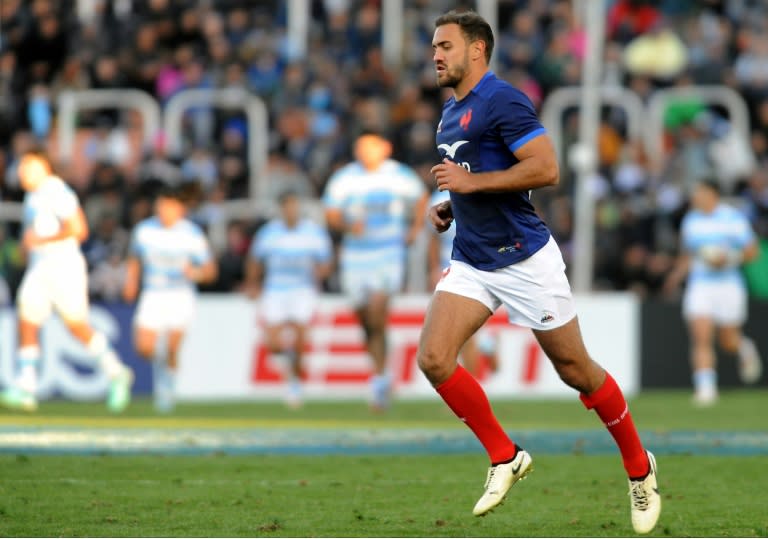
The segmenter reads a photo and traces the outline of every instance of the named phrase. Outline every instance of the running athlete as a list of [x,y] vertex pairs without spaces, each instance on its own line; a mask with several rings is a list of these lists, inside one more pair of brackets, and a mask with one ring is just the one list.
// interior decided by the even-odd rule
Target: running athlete
[[31,411],[37,410],[38,366],[41,354],[39,338],[40,328],[53,311],[57,312],[70,332],[98,362],[110,380],[107,399],[108,409],[113,412],[122,412],[130,402],[133,372],[122,363],[104,334],[94,330],[88,320],[89,308],[86,263],[79,246],[88,237],[88,225],[76,194],[62,179],[54,175],[49,159],[41,152],[31,151],[23,155],[19,163],[18,172],[22,187],[26,191],[23,210],[23,247],[27,254],[28,265],[18,293],[17,306],[19,321],[19,351],[20,374],[15,384],[0,394],[0,404],[12,409]]
[[356,139],[354,150],[356,161],[343,167],[331,177],[324,195],[327,222],[329,227],[343,234],[340,258],[341,288],[351,299],[364,332],[367,350],[374,362],[374,374],[371,380],[372,397],[371,406],[374,411],[385,410],[389,403],[391,383],[387,370],[386,322],[388,318],[390,297],[402,290],[405,275],[406,249],[422,230],[428,198],[428,194],[422,181],[412,169],[390,158],[392,147],[390,142],[378,133],[364,133]]
[[306,342],[308,326],[316,311],[319,284],[330,274],[332,250],[330,238],[326,230],[309,219],[301,219],[300,199],[295,192],[286,192],[279,197],[281,216],[262,226],[253,240],[246,266],[246,291],[251,298],[261,296],[261,313],[266,326],[266,341],[273,358],[281,358],[290,365],[286,401],[289,407],[296,408],[302,405],[302,395],[300,379],[302,368],[302,357]]
[[[144,358],[153,362],[153,379],[155,407],[161,413],[171,412],[175,405],[175,379],[178,366],[178,354],[185,333],[193,318],[196,296],[196,284],[214,281],[217,274],[217,267],[204,234],[198,226],[185,218],[186,209],[182,188],[165,187],[159,194],[155,203],[155,215],[138,223],[133,231],[123,294],[125,300],[131,303],[139,299],[134,319],[136,351]],[[167,341],[160,345],[160,337],[165,337]]]
[[484,490],[472,513],[482,516],[501,503],[512,485],[532,471],[531,455],[512,441],[497,421],[482,386],[455,360],[462,346],[502,303],[512,323],[530,327],[562,380],[578,391],[585,406],[596,411],[618,445],[629,480],[632,524],[637,533],[647,533],[656,525],[661,506],[653,454],[644,450],[620,387],[589,355],[583,343],[562,256],[546,225],[536,214],[530,200],[530,191],[559,182],[558,164],[553,146],[529,101],[518,89],[499,79],[487,68],[495,41],[489,24],[475,12],[450,12],[436,19],[432,45],[438,85],[454,91],[445,104],[436,137],[443,161],[431,168],[440,191],[450,191],[450,200],[429,208],[430,221],[440,233],[448,229],[455,216],[456,232],[450,269],[437,287],[426,316],[418,354],[419,366],[448,406],[472,430],[487,451],[491,462]]
[[747,291],[744,278],[739,269],[741,263],[754,259],[758,253],[756,237],[746,217],[735,208],[721,202],[719,185],[713,180],[706,180],[697,185],[692,195],[692,208],[683,219],[681,230],[681,244],[684,251],[669,278],[667,287],[676,290],[687,274],[688,281],[683,300],[683,316],[687,322],[691,344],[691,362],[693,370],[694,403],[701,406],[714,405],[718,397],[713,338],[717,326],[720,346],[738,358],[740,379],[745,383],[756,383],[762,375],[762,362],[754,342],[743,334],[741,329],[747,317]]

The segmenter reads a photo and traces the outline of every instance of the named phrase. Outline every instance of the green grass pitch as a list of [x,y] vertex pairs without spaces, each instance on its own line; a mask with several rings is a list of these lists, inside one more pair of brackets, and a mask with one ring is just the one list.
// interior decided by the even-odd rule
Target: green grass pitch
[[[339,536],[425,536],[444,537],[507,536],[631,536],[626,482],[618,455],[551,455],[530,446],[536,471],[512,490],[505,504],[484,518],[473,517],[470,510],[481,493],[487,463],[483,453],[445,455],[207,455],[69,456],[7,453],[0,455],[0,536]],[[99,404],[44,403],[36,416],[0,414],[0,431],[17,426],[65,426],[87,430],[95,427],[236,429],[426,427],[466,429],[438,402],[397,403],[389,414],[371,417],[362,402],[310,403],[300,412],[285,410],[280,404],[184,404],[173,417],[155,417],[148,402],[137,402],[125,416],[111,418]],[[692,536],[753,537],[768,536],[768,447],[751,456],[659,455],[659,474],[664,506],[660,523],[651,536]],[[691,408],[687,392],[648,393],[630,402],[639,427],[645,431],[767,431],[766,391],[725,392],[719,405],[710,411]],[[507,402],[494,403],[499,417],[513,436],[516,429],[601,429],[598,420],[574,401]]]

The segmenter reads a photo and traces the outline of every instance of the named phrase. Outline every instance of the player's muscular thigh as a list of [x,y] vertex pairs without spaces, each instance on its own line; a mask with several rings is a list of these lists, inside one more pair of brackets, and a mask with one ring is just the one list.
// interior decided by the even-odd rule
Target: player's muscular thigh
[[419,343],[418,364],[431,383],[436,386],[448,379],[455,369],[459,352],[467,340],[479,329],[492,313],[482,303],[466,297],[446,292],[437,292],[433,297],[427,312]]

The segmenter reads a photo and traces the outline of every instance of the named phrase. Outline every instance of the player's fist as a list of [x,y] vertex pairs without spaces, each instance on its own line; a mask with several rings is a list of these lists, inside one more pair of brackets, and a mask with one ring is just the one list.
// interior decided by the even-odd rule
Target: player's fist
[[444,232],[449,229],[454,218],[453,217],[451,201],[447,200],[432,206],[429,210],[428,215],[431,223],[437,232],[440,233]]
[[439,191],[450,191],[456,193],[470,193],[475,190],[475,186],[469,171],[462,166],[446,158],[440,164],[433,166],[430,172],[435,176],[437,186]]

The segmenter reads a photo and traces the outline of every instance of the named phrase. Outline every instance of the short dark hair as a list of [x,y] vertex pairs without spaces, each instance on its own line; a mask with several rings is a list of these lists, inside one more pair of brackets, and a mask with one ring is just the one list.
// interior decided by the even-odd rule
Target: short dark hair
[[715,178],[710,176],[706,176],[699,180],[698,185],[706,188],[718,195],[722,195],[722,187],[719,181]]
[[299,194],[298,191],[292,188],[288,188],[280,192],[277,197],[277,202],[281,205],[285,204],[289,199],[295,198],[299,198]]
[[25,150],[21,155],[21,157],[31,157],[39,159],[52,166],[52,162],[50,157],[46,150],[41,146],[36,145],[32,147]]
[[481,40],[485,42],[485,57],[487,62],[491,62],[490,61],[494,46],[494,38],[492,29],[486,20],[476,12],[471,10],[463,11],[452,10],[435,19],[435,28],[448,24],[457,24],[460,28],[466,39],[470,42]]

